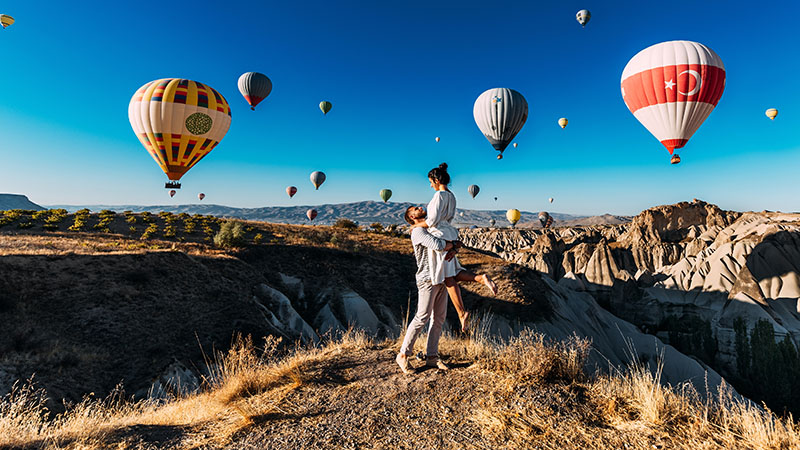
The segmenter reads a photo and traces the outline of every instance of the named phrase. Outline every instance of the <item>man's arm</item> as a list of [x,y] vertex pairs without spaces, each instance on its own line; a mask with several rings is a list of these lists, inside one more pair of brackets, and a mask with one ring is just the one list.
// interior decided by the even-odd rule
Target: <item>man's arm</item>
[[411,238],[414,245],[422,245],[427,248],[437,251],[448,251],[453,248],[453,244],[443,239],[434,237],[424,228],[416,228],[412,230]]

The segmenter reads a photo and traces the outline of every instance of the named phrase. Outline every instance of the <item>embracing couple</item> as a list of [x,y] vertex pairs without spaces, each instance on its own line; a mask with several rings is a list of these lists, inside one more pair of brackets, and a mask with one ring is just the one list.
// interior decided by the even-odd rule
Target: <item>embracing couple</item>
[[447,366],[438,358],[438,345],[446,315],[448,295],[459,316],[462,331],[467,331],[470,313],[465,309],[458,282],[480,282],[486,285],[494,296],[498,290],[489,275],[479,275],[465,270],[459,263],[455,256],[461,245],[457,230],[451,223],[456,213],[456,198],[448,188],[450,177],[447,171],[447,164],[444,163],[428,172],[428,176],[431,186],[435,191],[433,198],[426,209],[418,206],[407,208],[404,218],[411,226],[411,238],[417,265],[416,281],[418,289],[418,308],[413,320],[408,326],[400,352],[395,359],[404,373],[409,373],[412,369],[407,358],[412,355],[415,341],[425,326],[430,320],[426,350],[426,365],[446,370]]

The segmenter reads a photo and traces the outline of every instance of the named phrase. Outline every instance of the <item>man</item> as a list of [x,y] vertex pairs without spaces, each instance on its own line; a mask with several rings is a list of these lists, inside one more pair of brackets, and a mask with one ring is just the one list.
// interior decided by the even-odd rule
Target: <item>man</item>
[[[418,308],[414,318],[408,326],[402,346],[396,358],[396,362],[404,373],[408,374],[413,370],[408,361],[408,357],[412,354],[416,339],[430,318],[431,323],[429,327],[426,350],[426,366],[435,367],[441,370],[449,369],[438,357],[438,345],[446,315],[448,297],[446,288],[444,284],[432,285],[431,280],[428,253],[428,249],[439,251],[448,251],[448,258],[452,258],[459,244],[434,237],[425,228],[415,227],[410,233],[417,265],[416,281],[418,289]],[[404,217],[407,222],[412,225],[423,222],[427,216],[425,209],[418,206],[408,208]]]

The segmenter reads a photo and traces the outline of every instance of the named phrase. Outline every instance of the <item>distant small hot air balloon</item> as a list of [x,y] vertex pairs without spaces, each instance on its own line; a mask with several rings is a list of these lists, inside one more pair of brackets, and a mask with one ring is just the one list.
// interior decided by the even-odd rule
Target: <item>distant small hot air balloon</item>
[[462,211],[458,214],[461,215],[459,216],[463,218],[464,216],[464,212]]
[[198,199],[201,201],[207,196],[203,193],[199,193],[198,195]]
[[440,137],[436,137],[435,140],[437,143],[440,142]]
[[257,105],[271,93],[273,87],[270,79],[264,74],[256,72],[247,72],[242,74],[238,80],[238,87],[240,92],[251,107],[253,111]]
[[553,220],[549,213],[543,211],[538,214],[538,218],[542,227],[544,228],[548,228],[553,222]]
[[494,197],[494,201],[497,201],[498,199],[498,197]]
[[519,210],[515,209],[511,209],[507,211],[506,216],[507,220],[511,223],[512,227],[520,220],[521,216],[521,214]]
[[327,114],[332,108],[332,103],[327,101],[321,101],[319,105],[320,110],[322,111],[324,115],[328,115]]
[[0,23],[4,29],[11,25],[15,22],[14,18],[8,15],[2,14],[0,14]]
[[560,118],[558,121],[558,125],[563,129],[567,126],[568,122],[568,119],[564,118]]
[[489,221],[490,226],[493,227],[495,226],[496,222],[497,221],[493,218],[492,217]]
[[513,143],[513,147],[516,148],[517,148],[518,144],[519,143],[514,142],[516,143]]
[[385,204],[392,196],[392,191],[389,189],[382,189],[379,193],[380,198],[382,199]]
[[291,199],[297,192],[297,188],[294,186],[288,186],[286,189],[287,196],[288,195]]
[[174,197],[176,194],[176,190],[170,190],[169,193],[170,197]]
[[468,193],[470,194],[472,198],[474,198],[479,194],[480,190],[479,186],[473,184],[468,187]]
[[769,117],[772,121],[778,114],[778,110],[774,108],[769,108],[771,109],[767,109],[765,113],[767,117]]
[[549,200],[549,203],[553,203],[554,199],[555,198],[550,197],[552,198],[547,199]]
[[316,190],[324,183],[326,179],[326,175],[323,172],[319,171],[311,172],[310,179]]
[[591,14],[589,10],[584,9],[579,11],[578,11],[576,15],[576,19],[584,28],[591,18]]
[[309,221],[313,221],[317,216],[318,214],[316,210],[314,209],[309,209],[306,214],[309,220]]

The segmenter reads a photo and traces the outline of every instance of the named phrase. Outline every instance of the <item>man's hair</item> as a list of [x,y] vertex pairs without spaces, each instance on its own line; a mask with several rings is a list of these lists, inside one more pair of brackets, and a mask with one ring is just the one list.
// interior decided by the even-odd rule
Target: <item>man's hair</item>
[[409,224],[414,225],[415,222],[414,221],[410,216],[411,210],[415,208],[415,206],[412,206],[408,207],[404,215],[404,218]]

